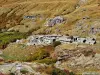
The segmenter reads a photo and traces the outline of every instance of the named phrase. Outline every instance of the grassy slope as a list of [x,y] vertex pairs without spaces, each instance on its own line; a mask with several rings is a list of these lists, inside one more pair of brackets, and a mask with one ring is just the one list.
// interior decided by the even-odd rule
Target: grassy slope
[[26,38],[28,36],[26,34],[15,32],[3,32],[5,33],[0,33],[0,48],[3,48],[3,46],[5,46],[4,49],[6,46],[6,45],[10,43],[10,42],[14,42],[18,39]]
[[[83,17],[88,16],[90,17],[90,19],[85,21],[82,25],[88,25],[87,29],[86,27],[87,32],[90,26],[95,24],[95,21],[100,21],[100,5],[97,3],[100,3],[100,0],[88,0],[88,2],[84,4],[80,4],[80,8],[75,8],[78,3],[79,0],[31,0],[27,1],[23,0],[10,0],[7,2],[3,0],[0,0],[0,27],[1,29],[6,27],[7,28],[13,28],[13,29],[18,31],[23,32],[33,31],[33,35],[34,33],[37,34],[43,33],[46,34],[51,34],[55,33],[62,34],[66,34],[75,35],[86,36],[89,34],[85,33],[83,34],[81,30],[78,30],[78,33],[77,30],[75,27],[76,23],[80,20],[82,20]],[[23,61],[29,60],[30,53],[34,53],[34,50],[36,50],[32,47],[28,47],[25,49],[24,50],[25,46],[23,45],[18,46],[14,45],[10,45],[12,46],[8,46],[4,51],[5,55],[8,55],[4,57],[7,59],[18,60],[25,60]],[[56,15],[60,15],[64,17],[66,20],[66,22],[65,22],[60,25],[55,25],[55,26],[51,28],[47,27],[44,26],[44,22],[45,23],[47,18],[55,17]],[[38,14],[42,15],[42,20],[38,18],[36,19],[34,24],[33,20],[27,19],[23,19],[23,16],[26,15],[40,15]],[[73,47],[72,46],[72,45],[63,45],[60,47],[64,48],[74,48],[77,47],[73,45]],[[100,50],[99,44],[92,46],[95,48],[96,46],[97,50],[95,50],[99,53],[100,53],[99,48]],[[10,42],[5,40],[10,40],[10,37],[6,36],[3,36],[7,38],[3,39],[5,38],[1,38],[3,41]],[[52,61],[50,60],[45,59],[41,61],[37,61],[39,62]],[[12,35],[13,38],[17,38],[16,35]],[[97,22],[97,24],[100,25],[100,22]],[[61,31],[59,33],[57,30],[57,29]],[[49,30],[51,32],[47,33],[49,32],[45,32]],[[24,37],[22,35],[18,37],[22,37],[20,38]],[[1,34],[0,34],[1,37],[3,35]],[[100,26],[96,26],[98,27]],[[27,51],[24,51],[25,50]]]
[[[33,33],[38,34],[42,33],[47,34],[58,33],[63,34],[67,34],[71,33],[73,35],[77,35],[77,33],[75,33],[75,29],[76,30],[74,27],[76,23],[84,17],[87,16],[89,16],[92,21],[93,18],[93,22],[97,20],[95,19],[100,19],[99,16],[100,16],[99,12],[100,12],[99,0],[88,0],[88,2],[84,3],[83,4],[78,1],[80,0],[36,0],[38,1],[34,0],[27,1],[23,0],[9,0],[8,2],[4,2],[2,1],[1,3],[2,7],[0,7],[0,10],[2,10],[1,14],[3,14],[0,17],[0,28],[4,28],[6,25],[6,28],[9,28],[14,27],[11,29],[18,30],[21,32],[27,32],[31,30],[33,30]],[[47,27],[44,26],[45,23],[47,18],[55,17],[56,15],[60,15],[64,17],[65,17],[66,21],[66,22],[58,26],[58,25],[55,26],[51,28]],[[38,20],[35,20],[35,24],[33,20],[27,19],[23,19],[24,14],[25,15],[40,15],[42,16],[42,20],[39,18],[36,19]],[[88,20],[83,24],[87,24],[90,25],[90,21]],[[74,8],[78,5],[80,5],[80,8]],[[79,34],[82,33],[79,29],[78,35]],[[60,31],[59,33],[57,30],[58,28]],[[47,32],[48,29],[51,32]],[[86,32],[84,35],[86,36]],[[3,12],[5,13],[2,13]]]

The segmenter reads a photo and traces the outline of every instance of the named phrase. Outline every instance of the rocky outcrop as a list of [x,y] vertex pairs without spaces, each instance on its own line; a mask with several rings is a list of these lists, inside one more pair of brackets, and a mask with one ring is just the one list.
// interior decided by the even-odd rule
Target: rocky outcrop
[[[100,28],[99,23],[100,25],[100,19],[93,19],[85,18],[83,19],[82,19],[77,22],[76,21],[75,28],[75,32],[77,32],[76,35],[80,35],[81,36],[86,35],[83,37],[87,36],[91,36],[92,38],[95,34],[96,35],[100,34]],[[91,22],[89,25],[88,22]],[[93,37],[96,38],[97,36]]]
[[40,69],[38,68],[44,68],[48,66],[45,64],[35,63],[31,63],[23,62],[25,63],[16,62],[14,63],[9,63],[2,65],[0,65],[0,71],[1,73],[6,74],[13,73],[17,75],[23,75],[21,74],[28,75],[32,75],[30,74],[39,75],[43,75],[42,72],[37,71]]
[[[60,65],[64,65],[65,62],[67,66],[65,67],[68,67],[72,69],[75,68],[76,70],[81,69],[89,69],[93,68],[98,70],[99,68],[100,70],[100,54],[96,53],[95,53],[93,49],[86,47],[88,48],[79,48],[72,50],[56,50],[55,52],[57,56],[57,59],[60,61],[56,63],[56,65],[58,67],[62,69],[65,69],[61,67],[63,66]],[[58,63],[60,66],[57,65]]]
[[47,22],[46,26],[52,27],[53,26],[57,24],[59,24],[63,22],[64,20],[64,18],[60,16],[57,16],[57,17],[49,19]]
[[86,57],[87,56],[82,55],[79,57],[74,57],[70,60],[72,61],[67,61],[71,63],[66,64],[69,66],[67,67],[73,68],[71,67],[77,68],[81,68],[90,69],[91,68],[100,69],[100,56],[99,58],[100,54],[96,54],[94,57],[90,56]]
[[94,50],[90,48],[86,47],[88,48],[79,48],[71,50],[66,49],[62,50],[60,48],[58,49],[59,48],[55,49],[55,53],[57,54],[58,60],[69,60],[67,59],[71,60],[69,59],[73,57],[78,57],[82,55],[87,56],[94,56],[95,54]]

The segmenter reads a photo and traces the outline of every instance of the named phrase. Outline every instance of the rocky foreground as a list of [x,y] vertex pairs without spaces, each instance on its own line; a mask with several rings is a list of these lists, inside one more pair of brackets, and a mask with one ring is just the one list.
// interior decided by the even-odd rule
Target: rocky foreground
[[[0,61],[2,62],[0,66],[0,72],[4,74],[8,74],[13,73],[17,75],[21,75],[21,73],[25,72],[25,75],[32,75],[30,74],[39,75],[54,75],[53,73],[56,69],[63,73],[60,74],[65,75],[71,75],[69,74],[73,72],[77,75],[80,74],[84,74],[86,72],[92,74],[92,73],[98,75],[100,74],[100,53],[96,53],[98,52],[92,47],[79,45],[78,47],[73,44],[71,44],[72,46],[65,44],[59,45],[55,47],[51,46],[44,46],[46,47],[40,46],[34,47],[30,46],[26,46],[22,45],[21,46],[17,44],[10,44],[2,53],[1,51],[1,56],[3,56]],[[31,49],[30,50],[29,52],[27,49]],[[24,62],[20,62],[21,61],[26,61]],[[31,51],[31,50],[35,50],[33,51]],[[59,75],[59,74],[60,73],[56,74]],[[18,62],[16,62],[17,60]],[[30,61],[32,62],[29,62]]]

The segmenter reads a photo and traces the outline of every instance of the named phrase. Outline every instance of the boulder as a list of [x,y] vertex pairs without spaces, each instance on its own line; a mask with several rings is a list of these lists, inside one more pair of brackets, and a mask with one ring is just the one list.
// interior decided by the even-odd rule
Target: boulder
[[59,24],[63,22],[64,20],[64,18],[60,16],[56,16],[58,17],[52,18],[48,20],[46,25],[51,27],[57,24]]

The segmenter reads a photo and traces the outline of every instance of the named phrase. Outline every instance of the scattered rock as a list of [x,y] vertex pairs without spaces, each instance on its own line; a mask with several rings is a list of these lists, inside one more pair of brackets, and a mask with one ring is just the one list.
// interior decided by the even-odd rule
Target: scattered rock
[[46,26],[50,26],[51,27],[57,24],[59,24],[63,22],[64,20],[64,18],[60,16],[58,16],[56,17],[52,19],[52,18],[48,20],[47,24],[46,25]]
[[[0,72],[4,73],[5,74],[9,74],[10,72],[13,73],[17,75],[22,75],[20,74],[27,73],[24,75],[31,75],[32,74],[37,75],[41,75],[43,74],[38,71],[40,67],[42,67],[42,68],[47,66],[48,65],[37,63],[31,63],[23,62],[25,63],[16,62],[15,63],[11,63],[7,64],[9,63],[2,65],[0,65]],[[38,70],[37,69],[38,67]]]
[[60,50],[56,49],[55,52],[57,56],[58,60],[67,60],[73,57],[78,57],[82,55],[83,54],[85,56],[94,56],[95,54],[93,50],[94,49],[88,48],[77,48],[72,50],[64,49],[65,50],[58,49]]

